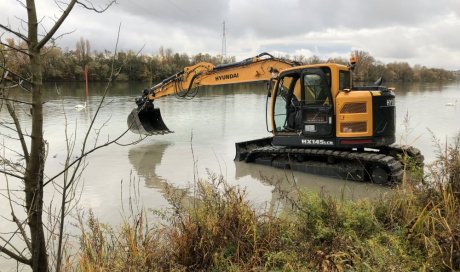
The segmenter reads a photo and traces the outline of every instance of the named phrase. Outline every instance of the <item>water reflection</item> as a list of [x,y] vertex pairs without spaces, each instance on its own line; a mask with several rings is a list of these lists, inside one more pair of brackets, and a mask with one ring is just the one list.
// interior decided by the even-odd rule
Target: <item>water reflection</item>
[[[342,198],[348,199],[376,198],[391,189],[389,188],[367,183],[348,181],[327,177],[317,176],[309,174],[282,170],[261,165],[244,163],[235,161],[234,164],[234,177],[226,177],[227,181],[235,185],[247,185],[248,189],[260,183],[269,190],[257,190],[257,199],[263,199],[263,202],[267,201],[272,209],[280,203],[281,194],[294,192],[297,190],[306,190]],[[128,154],[129,161],[139,177],[143,177],[146,187],[156,189],[164,195],[167,190],[183,191],[183,188],[173,179],[160,175],[158,168],[162,165],[179,165],[185,163],[182,161],[171,161],[174,159],[168,158],[167,152],[175,152],[171,148],[173,144],[167,141],[157,141],[150,144],[133,147],[129,149]],[[244,184],[247,181],[253,184]]]
[[235,175],[236,179],[241,179],[248,176],[254,179],[277,188],[277,190],[273,190],[272,203],[280,198],[279,191],[286,192],[291,192],[297,190],[305,190],[313,192],[320,193],[349,200],[353,199],[376,198],[389,191],[392,188],[364,182],[350,181],[323,176],[319,176],[306,173],[297,172],[288,170],[274,169],[270,167],[262,165],[250,164],[242,162],[235,162]]
[[152,144],[139,146],[134,147],[129,150],[128,155],[129,160],[134,169],[141,178],[142,176],[145,180],[145,184],[148,188],[152,188],[163,189],[165,186],[167,180],[164,178],[156,174],[156,167],[161,165],[163,156],[167,148],[172,144],[169,142],[164,142],[160,141]]

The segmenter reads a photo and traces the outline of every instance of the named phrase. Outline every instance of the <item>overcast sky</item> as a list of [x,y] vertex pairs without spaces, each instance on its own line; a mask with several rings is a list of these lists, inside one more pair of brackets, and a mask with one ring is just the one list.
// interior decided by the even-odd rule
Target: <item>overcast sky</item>
[[[228,56],[236,56],[238,60],[252,56],[265,51],[275,55],[284,54],[302,54],[306,56],[317,55],[323,58],[342,56],[348,58],[351,51],[357,49],[367,51],[377,59],[384,62],[401,61],[433,67],[460,70],[460,0],[258,0],[119,0],[117,4],[101,15],[76,7],[58,33],[75,31],[58,41],[58,45],[64,48],[74,49],[77,41],[82,37],[89,40],[92,50],[108,50],[113,51],[117,34],[118,24],[122,24],[120,40],[120,47],[125,50],[131,49],[137,51],[145,45],[143,53],[156,54],[161,46],[171,49],[175,52],[191,54],[203,53],[220,54],[222,49],[222,21],[226,22],[226,52]],[[11,24],[16,30],[21,28],[19,18],[26,19],[25,9],[20,5],[18,0],[0,0],[0,24]],[[37,1],[39,17],[45,26],[52,23],[52,17],[60,14],[53,1],[47,0]],[[101,5],[107,0],[98,0],[93,2]]]

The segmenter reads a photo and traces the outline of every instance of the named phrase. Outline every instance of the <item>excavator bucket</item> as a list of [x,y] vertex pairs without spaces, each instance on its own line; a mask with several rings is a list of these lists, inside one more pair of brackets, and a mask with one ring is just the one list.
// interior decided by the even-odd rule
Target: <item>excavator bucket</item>
[[127,121],[128,126],[130,130],[134,133],[146,135],[161,135],[170,133],[174,132],[169,130],[162,119],[160,111],[158,108],[146,110],[142,110],[138,111],[136,107],[129,115]]

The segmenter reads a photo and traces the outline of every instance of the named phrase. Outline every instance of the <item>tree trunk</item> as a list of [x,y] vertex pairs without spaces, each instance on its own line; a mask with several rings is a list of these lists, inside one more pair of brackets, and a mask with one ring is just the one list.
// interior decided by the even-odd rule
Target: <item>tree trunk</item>
[[33,76],[32,87],[32,123],[31,146],[29,162],[26,169],[25,180],[26,202],[26,208],[28,212],[28,224],[30,228],[31,236],[33,271],[48,271],[47,260],[46,247],[43,228],[42,218],[43,196],[43,175],[45,160],[45,148],[43,138],[43,123],[42,88],[40,65],[40,52],[31,52],[31,71]]
[[28,223],[31,235],[32,257],[32,265],[33,271],[48,271],[48,266],[46,246],[42,220],[43,194],[43,182],[45,158],[45,147],[43,137],[43,114],[42,81],[42,73],[40,63],[40,48],[37,47],[38,43],[38,26],[35,3],[34,0],[27,0],[28,22],[28,45],[30,57],[30,64],[32,79],[32,107],[31,111],[32,117],[31,146],[29,162],[26,167],[25,180],[26,206],[28,213]]

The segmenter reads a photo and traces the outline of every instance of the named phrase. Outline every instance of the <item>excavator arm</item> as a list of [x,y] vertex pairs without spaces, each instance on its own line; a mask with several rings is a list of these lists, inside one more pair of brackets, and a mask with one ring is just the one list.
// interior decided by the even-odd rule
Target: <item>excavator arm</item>
[[267,53],[263,53],[251,58],[242,61],[229,64],[218,65],[216,66],[210,63],[203,62],[184,68],[184,70],[171,76],[149,89],[144,90],[143,97],[136,99],[137,108],[134,109],[128,117],[128,125],[131,131],[140,134],[150,135],[171,133],[162,119],[160,110],[154,106],[154,100],[169,95],[175,95],[180,98],[190,98],[196,95],[200,86],[206,86],[243,83],[261,81],[268,81],[276,77],[279,72],[287,68],[299,65],[299,63],[284,59],[274,57]]

